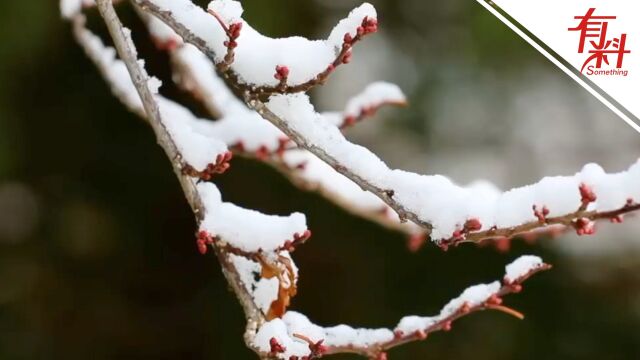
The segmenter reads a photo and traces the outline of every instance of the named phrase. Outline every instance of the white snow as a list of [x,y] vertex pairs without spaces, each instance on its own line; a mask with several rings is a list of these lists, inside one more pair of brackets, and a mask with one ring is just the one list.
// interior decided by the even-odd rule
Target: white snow
[[147,13],[143,11],[138,11],[138,13],[142,19],[147,25],[148,30],[154,40],[158,41],[162,43],[173,42],[177,44],[182,44],[182,38],[173,31],[170,27],[160,20],[154,16]]
[[283,246],[287,240],[293,241],[294,234],[303,234],[307,229],[305,216],[300,213],[294,213],[288,216],[266,215],[254,210],[242,208],[234,204],[222,201],[220,192],[213,183],[199,183],[198,190],[206,209],[204,219],[200,226],[200,230],[219,237],[233,247],[244,251],[253,253],[261,251],[272,252]]
[[208,164],[215,164],[217,156],[228,151],[226,144],[204,130],[212,125],[211,121],[202,119],[195,118],[189,110],[182,106],[172,101],[162,97],[157,97],[157,101],[160,111],[162,121],[170,134],[178,149],[187,163],[197,170],[201,171],[205,169]]
[[[366,3],[351,11],[348,17],[338,23],[327,40],[309,40],[301,37],[271,38],[261,34],[247,23],[242,20],[243,27],[237,40],[238,45],[235,49],[235,59],[230,68],[238,75],[241,82],[252,85],[263,86],[276,86],[279,82],[274,77],[276,65],[289,67],[288,85],[295,85],[304,83],[314,78],[328,67],[335,59],[340,50],[344,35],[348,33],[355,37],[357,28],[365,17],[376,18],[376,11],[372,5]],[[188,27],[192,33],[204,40],[209,48],[216,54],[216,62],[222,61],[227,50],[224,43],[227,39],[225,32],[215,18],[189,0],[150,0],[161,9],[171,12],[174,19]],[[241,7],[240,3],[228,0],[215,0],[208,6],[226,21],[233,22],[240,21]]]
[[278,297],[279,282],[277,278],[265,279],[260,277],[261,271],[261,265],[254,261],[247,259],[244,257],[231,254],[230,258],[239,275],[242,282],[245,288],[251,295],[255,303],[265,315],[267,314],[273,301],[275,301]]
[[337,196],[346,204],[360,208],[367,211],[381,211],[388,207],[383,201],[368,191],[363,190],[350,180],[336,171],[330,166],[306,150],[298,149],[286,151],[283,155],[283,161],[293,168],[304,163],[304,167],[296,172],[311,186],[315,186],[318,191],[325,192],[331,196]]
[[60,0],[60,12],[63,18],[70,19],[76,15],[80,14],[83,6],[88,6],[95,3],[93,0]]
[[229,146],[241,144],[246,151],[254,152],[264,148],[270,152],[275,152],[280,146],[282,140],[288,138],[280,130],[251,110],[232,93],[223,81],[216,73],[213,64],[208,58],[192,45],[184,45],[171,54],[177,63],[186,68],[192,73],[190,81],[197,83],[197,88],[204,101],[221,113],[222,117],[213,123],[208,123],[204,126],[198,126],[199,131],[222,141]]
[[406,98],[401,89],[397,85],[386,82],[374,82],[366,87],[361,93],[351,98],[347,104],[344,113],[345,116],[351,116],[356,117],[361,113],[362,109],[379,107],[380,105],[389,103],[402,104],[406,102]]
[[217,0],[209,2],[208,9],[214,12],[222,19],[226,26],[233,24],[242,20],[241,18],[243,11],[241,3],[237,1],[227,0]]
[[505,275],[504,279],[507,283],[511,283],[518,280],[532,271],[539,268],[544,264],[541,258],[537,256],[529,255],[519,257],[513,262],[509,264],[505,267]]

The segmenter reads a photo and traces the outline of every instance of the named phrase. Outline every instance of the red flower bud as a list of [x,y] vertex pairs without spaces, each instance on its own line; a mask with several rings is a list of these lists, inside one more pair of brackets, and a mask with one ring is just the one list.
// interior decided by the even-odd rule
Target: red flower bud
[[597,197],[591,187],[584,183],[580,183],[579,189],[581,197],[581,201],[583,205],[586,205],[592,202],[596,201]]
[[446,321],[442,326],[442,330],[446,332],[450,331],[452,327],[452,325],[451,321]]
[[344,64],[348,64],[351,60],[352,56],[352,52],[350,51],[349,51],[345,53],[342,59],[342,63]]
[[464,229],[467,231],[477,231],[481,230],[482,226],[481,222],[476,218],[472,218],[472,219],[467,220],[464,225]]
[[277,340],[275,337],[273,338],[271,338],[269,343],[270,345],[270,352],[274,354],[279,353],[284,353],[286,350],[286,348],[281,345]]

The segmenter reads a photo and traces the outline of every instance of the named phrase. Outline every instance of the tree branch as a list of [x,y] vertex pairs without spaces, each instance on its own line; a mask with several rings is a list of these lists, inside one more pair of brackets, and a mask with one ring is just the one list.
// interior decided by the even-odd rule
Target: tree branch
[[371,192],[396,211],[402,222],[409,220],[420,226],[428,233],[432,228],[431,224],[420,219],[416,214],[409,210],[402,204],[398,202],[394,199],[394,190],[380,188],[342,164],[339,160],[332,156],[324,149],[310,143],[307,138],[290,126],[288,122],[279,117],[275,114],[262,102],[251,95],[253,94],[245,93],[245,102],[253,109],[265,119],[271,122],[297,144],[302,148],[306,149],[333,168],[339,173],[350,179],[362,189]]
[[[139,65],[131,42],[126,34],[113,6],[111,0],[97,0],[98,9],[105,22],[120,57],[125,63],[144,106],[148,121],[156,136],[158,143],[170,160],[175,173],[180,183],[186,198],[196,217],[198,224],[203,218],[205,209],[193,179],[183,174],[180,161],[181,155],[161,120],[158,105],[148,86],[148,77]],[[236,295],[247,317],[247,332],[245,336],[245,342],[250,346],[251,335],[259,325],[265,321],[264,316],[253,300],[251,296],[244,287],[236,270],[230,262],[228,255],[214,244],[213,246],[222,268],[222,272]]]

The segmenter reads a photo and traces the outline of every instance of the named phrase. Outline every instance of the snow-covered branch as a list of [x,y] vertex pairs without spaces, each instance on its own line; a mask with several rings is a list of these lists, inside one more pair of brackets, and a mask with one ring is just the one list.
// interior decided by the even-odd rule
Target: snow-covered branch
[[[202,199],[192,178],[184,176],[180,162],[181,154],[179,148],[175,143],[171,133],[167,128],[162,119],[162,113],[151,88],[149,84],[154,82],[146,73],[137,58],[135,48],[128,32],[122,25],[110,0],[98,0],[97,5],[116,47],[118,53],[122,58],[122,62],[114,62],[110,64],[123,64],[130,76],[129,80],[132,84],[141,101],[149,123],[154,131],[159,144],[171,161],[175,172],[179,180],[188,201],[199,221],[203,213],[207,211],[207,205]],[[253,299],[241,285],[241,280],[236,268],[232,266],[225,254],[214,247],[222,265],[223,272],[237,296],[247,315],[248,323],[248,329],[252,329],[260,325],[264,318]],[[80,26],[84,21],[81,14],[74,15],[75,26]],[[115,65],[114,68],[122,68],[122,66]],[[94,46],[99,44],[93,41]]]
[[[288,253],[296,246],[308,239],[310,235],[304,215],[296,213],[288,217],[270,216],[223,202],[215,185],[208,183],[197,183],[185,168],[185,151],[200,154],[207,153],[207,147],[196,148],[188,141],[206,136],[200,129],[206,122],[194,118],[189,111],[177,104],[158,95],[159,80],[149,76],[143,68],[143,62],[139,60],[128,30],[122,26],[110,1],[97,1],[98,8],[106,23],[121,60],[116,58],[116,51],[104,45],[101,40],[86,28],[84,15],[79,11],[84,7],[75,7],[76,13],[65,13],[65,17],[72,21],[76,38],[110,85],[115,95],[130,109],[146,119],[156,134],[159,144],[167,154],[200,226],[197,241],[199,252],[206,253],[211,246],[221,263],[223,272],[244,308],[248,323],[247,334],[251,334],[263,321],[280,315],[284,312],[296,290],[297,271]],[[272,279],[277,291],[256,293],[253,288],[245,286],[247,278],[252,278],[251,269],[239,265],[238,256],[255,263],[265,279]],[[202,144],[207,145],[223,142],[211,136]],[[65,3],[70,0],[63,0],[60,8],[65,9]],[[248,220],[252,222],[252,228],[245,227]],[[183,137],[185,129],[193,132]]]
[[335,68],[350,61],[352,54],[352,47],[365,36],[377,31],[377,14],[372,5],[366,3],[351,11],[348,17],[339,22],[326,40],[308,40],[302,37],[272,38],[259,33],[241,18],[243,10],[239,2],[222,0],[211,2],[207,11],[195,5],[189,0],[134,0],[137,5],[164,21],[186,41],[195,45],[212,59],[220,71],[240,89],[264,96],[275,93],[291,93],[306,91],[325,82]]
[[397,85],[385,82],[376,82],[369,85],[359,94],[349,99],[343,112],[326,112],[321,114],[332,123],[341,129],[350,127],[363,120],[373,115],[382,107],[387,105],[402,106],[407,105],[406,97]]
[[450,330],[454,321],[469,314],[483,310],[497,310],[521,319],[523,315],[516,311],[503,305],[503,296],[520,292],[524,281],[533,275],[551,267],[535,256],[523,256],[506,266],[504,280],[468,287],[462,294],[448,302],[437,315],[428,317],[416,316],[406,316],[392,329],[387,328],[371,329],[355,328],[345,325],[330,327],[322,327],[312,323],[305,315],[295,312],[288,312],[281,318],[266,323],[259,329],[254,341],[256,347],[264,353],[274,358],[291,360],[300,359],[311,359],[327,355],[342,353],[354,353],[378,360],[387,359],[386,351],[397,346],[410,342],[424,340],[433,332]]

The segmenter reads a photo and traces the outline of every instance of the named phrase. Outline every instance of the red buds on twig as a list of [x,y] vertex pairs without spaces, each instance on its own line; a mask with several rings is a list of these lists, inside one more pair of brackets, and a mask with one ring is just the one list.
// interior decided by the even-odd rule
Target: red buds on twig
[[233,156],[232,152],[228,151],[227,152],[217,155],[215,162],[208,164],[204,170],[199,171],[194,168],[189,164],[185,164],[182,169],[183,173],[192,177],[199,178],[206,181],[211,180],[215,174],[221,174],[228,170],[230,166],[229,162]]
[[198,251],[204,256],[207,252],[207,246],[209,245],[213,245],[215,241],[215,238],[211,235],[205,231],[199,231],[197,234],[197,240],[196,240]]

